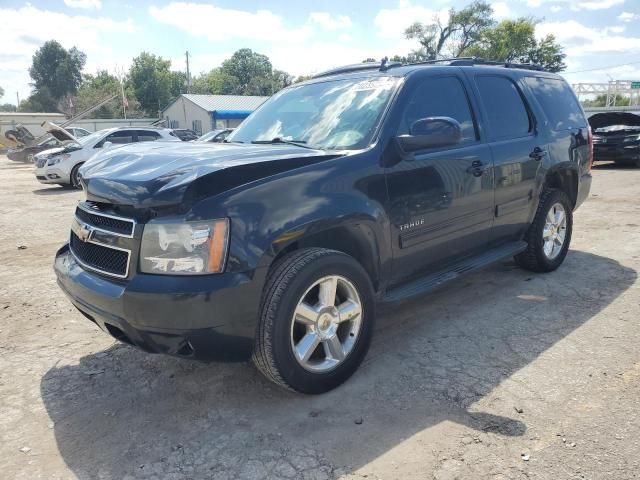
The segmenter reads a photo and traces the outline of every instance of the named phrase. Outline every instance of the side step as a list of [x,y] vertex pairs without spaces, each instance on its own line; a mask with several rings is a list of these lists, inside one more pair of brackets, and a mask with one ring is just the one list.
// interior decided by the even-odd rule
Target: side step
[[430,291],[449,281],[456,279],[462,275],[485,267],[505,258],[513,256],[524,251],[527,247],[527,243],[523,241],[519,241],[506,244],[491,250],[479,256],[473,257],[452,265],[446,269],[414,280],[402,285],[393,288],[386,293],[382,300],[383,303],[389,303],[401,301]]

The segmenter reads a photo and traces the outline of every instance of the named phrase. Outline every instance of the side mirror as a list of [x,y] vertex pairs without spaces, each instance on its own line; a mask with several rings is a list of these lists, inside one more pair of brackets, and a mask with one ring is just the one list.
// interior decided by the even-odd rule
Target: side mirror
[[102,148],[105,149],[110,148],[113,144],[113,143],[109,141],[105,141],[103,144]]
[[403,151],[408,153],[423,149],[449,146],[459,144],[462,139],[462,131],[459,122],[452,118],[448,117],[430,117],[417,120],[410,126],[410,134],[396,137]]

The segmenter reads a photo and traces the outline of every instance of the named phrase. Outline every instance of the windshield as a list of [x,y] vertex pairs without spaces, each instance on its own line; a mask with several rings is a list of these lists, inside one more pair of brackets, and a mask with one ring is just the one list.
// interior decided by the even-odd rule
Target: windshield
[[101,131],[97,131],[87,135],[80,138],[79,138],[77,143],[81,145],[82,147],[95,143],[101,139],[105,132]]
[[378,123],[393,91],[398,83],[398,79],[393,77],[376,77],[367,79],[362,78],[330,81],[290,87],[276,94],[248,118],[228,137],[226,141],[247,143],[290,142],[299,143],[311,148],[326,149],[358,149],[369,146]]

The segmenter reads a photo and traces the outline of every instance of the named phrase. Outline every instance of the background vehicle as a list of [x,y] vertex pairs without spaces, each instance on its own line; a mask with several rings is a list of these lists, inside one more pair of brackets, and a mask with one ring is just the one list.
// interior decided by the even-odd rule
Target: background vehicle
[[150,127],[121,127],[101,130],[77,139],[66,130],[50,123],[48,132],[65,145],[38,153],[34,157],[36,168],[35,174],[38,181],[45,184],[69,184],[76,188],[80,188],[78,173],[81,166],[95,154],[100,149],[114,145],[120,145],[138,142],[161,141],[176,142],[180,140],[173,136],[170,129]]
[[55,137],[48,136],[35,145],[31,146],[25,146],[14,149],[9,149],[7,155],[10,160],[20,162],[33,162],[34,155],[40,152],[54,148],[60,145],[60,143]]
[[219,143],[223,142],[226,138],[234,129],[217,129],[206,133],[200,137],[195,141],[200,142],[206,142]]
[[183,141],[189,141],[196,140],[198,139],[198,135],[192,130],[188,129],[173,129],[172,132],[173,134]]
[[91,132],[83,128],[77,127],[65,127],[65,131],[66,129],[72,135],[76,138],[80,138],[88,135],[92,133]]
[[258,368],[273,382],[299,392],[320,393],[336,387],[356,370],[370,346],[377,302],[395,303],[423,293],[465,273],[513,255],[522,267],[537,272],[551,272],[563,262],[571,240],[573,213],[590,191],[591,146],[588,123],[572,90],[561,77],[528,66],[494,65],[458,58],[443,64],[347,66],[283,90],[269,99],[215,149],[199,143],[184,145],[133,145],[101,153],[82,171],[81,179],[87,198],[76,210],[69,242],[56,254],[55,269],[60,286],[79,310],[113,337],[148,351],[192,358],[252,359]]
[[627,112],[607,112],[593,115],[588,120],[593,132],[594,156],[594,161],[613,161],[619,164],[640,167],[640,116]]

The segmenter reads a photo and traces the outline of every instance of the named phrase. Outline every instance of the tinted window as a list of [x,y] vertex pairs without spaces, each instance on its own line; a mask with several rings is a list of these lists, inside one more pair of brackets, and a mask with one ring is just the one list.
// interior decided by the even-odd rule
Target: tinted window
[[122,130],[124,131],[118,131],[111,134],[104,140],[115,144],[125,144],[133,142],[133,131]]
[[451,117],[460,123],[463,137],[461,143],[475,142],[477,138],[473,118],[463,85],[456,77],[436,77],[423,80],[413,93],[403,112],[399,134],[409,134],[410,126],[417,120],[429,117],[442,116]]
[[515,84],[509,78],[497,76],[477,76],[476,81],[482,102],[493,138],[498,139],[515,138],[527,135],[531,128],[530,119],[521,95]]
[[148,141],[152,141],[156,140],[160,138],[160,136],[157,132],[149,131],[139,131],[137,132],[138,142]]
[[559,79],[527,77],[526,82],[533,92],[536,98],[540,103],[545,113],[549,120],[551,128],[555,130],[562,130],[586,126],[586,121],[578,102],[570,88],[565,82]]

